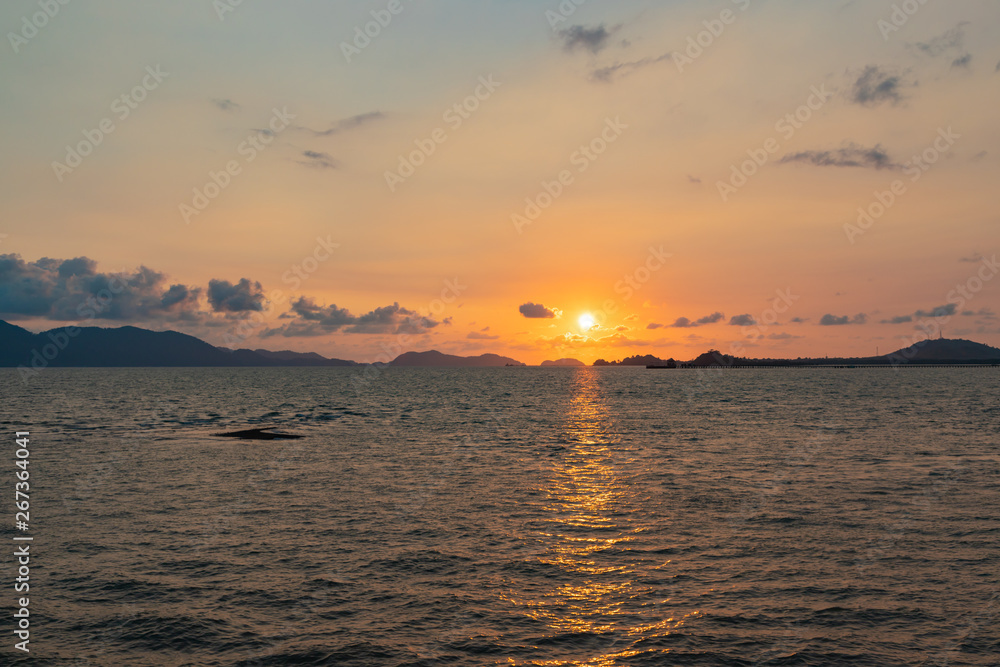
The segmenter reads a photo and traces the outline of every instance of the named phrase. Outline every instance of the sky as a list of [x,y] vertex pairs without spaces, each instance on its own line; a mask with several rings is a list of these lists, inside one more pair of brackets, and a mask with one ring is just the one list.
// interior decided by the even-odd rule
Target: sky
[[377,0],[370,2],[223,0],[195,2],[14,0],[0,4],[0,111],[4,120],[0,176],[0,318],[36,331],[70,324],[180,330],[227,347],[290,349],[361,361],[385,360],[407,350],[506,354],[529,364],[557,358],[618,359],[638,353],[688,360],[709,349],[756,358],[886,353],[927,337],[967,338],[1000,347],[997,178],[1000,155],[1000,4],[990,0],[824,1]]

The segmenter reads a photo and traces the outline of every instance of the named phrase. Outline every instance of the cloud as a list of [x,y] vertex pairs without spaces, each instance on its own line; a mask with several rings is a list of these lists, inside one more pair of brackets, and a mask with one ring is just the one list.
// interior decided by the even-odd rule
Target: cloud
[[687,176],[688,181],[693,184],[700,184],[702,183],[702,179],[689,174]]
[[211,100],[212,103],[221,110],[228,112],[240,110],[240,105],[229,99],[220,99],[216,98]]
[[668,53],[657,57],[648,57],[633,61],[617,62],[614,64],[594,69],[591,73],[589,77],[591,81],[606,83],[610,83],[617,78],[624,78],[629,75],[640,69],[673,59],[673,53]]
[[961,56],[960,56],[953,61],[951,66],[954,68],[964,68],[968,69],[971,63],[972,55],[967,53]]
[[608,40],[621,26],[617,26],[609,30],[603,24],[590,28],[580,25],[572,26],[557,33],[563,44],[564,50],[571,51],[582,49],[595,54],[606,48]]
[[366,314],[359,316],[353,315],[346,309],[332,305],[324,307],[317,305],[313,300],[306,297],[300,297],[291,304],[291,310],[281,317],[296,320],[280,327],[263,331],[262,337],[282,336],[287,337],[315,337],[342,331],[348,334],[420,334],[449,322],[439,322],[396,304],[389,306],[377,308]]
[[889,73],[876,66],[872,65],[865,68],[854,83],[850,92],[850,97],[853,102],[859,105],[873,107],[885,102],[896,104],[903,98],[900,92],[902,80],[899,75]]
[[964,49],[964,42],[965,34],[964,29],[968,22],[961,22],[954,27],[926,42],[920,42],[910,45],[925,54],[931,57],[937,57],[952,51],[956,51]]
[[329,136],[350,130],[371,122],[384,119],[386,115],[379,111],[375,111],[356,115],[334,122],[327,130],[316,130],[303,126],[295,126],[294,129],[305,132],[317,137],[322,137]]
[[558,317],[562,313],[557,309],[550,309],[540,304],[529,302],[519,306],[519,311],[525,318],[534,319],[553,319]]
[[937,307],[929,311],[918,310],[913,316],[917,318],[934,318],[952,316],[957,312],[957,306],[953,302],[945,305]]
[[685,317],[680,317],[670,326],[674,328],[691,328],[709,324],[713,324],[724,320],[724,315],[720,312],[716,312],[708,316],[703,317],[697,320],[693,321]]
[[497,340],[501,337],[497,335],[490,335],[486,333],[480,332],[470,332],[466,337],[467,339],[476,340]]
[[78,321],[84,319],[99,319],[121,321],[197,320],[203,315],[199,310],[199,289],[178,284],[166,286],[166,275],[143,266],[130,272],[106,273],[97,271],[97,262],[86,257],[63,259],[43,258],[33,262],[26,262],[17,254],[0,254],[0,314],[11,319],[34,317],[60,321]]
[[790,322],[798,324],[806,323],[808,320],[808,318],[797,317],[790,319]]
[[647,330],[656,330],[667,327],[666,326],[666,325],[658,323],[650,323],[647,327],[646,326]]
[[225,280],[210,280],[207,299],[215,312],[238,313],[259,312],[264,310],[265,298],[261,284],[244,278],[235,284]]
[[321,169],[338,169],[338,164],[334,158],[325,152],[306,150],[301,155],[307,159],[298,161],[298,163],[309,167]]
[[947,304],[932,309],[928,311],[918,310],[913,314],[897,316],[880,322],[884,324],[901,324],[913,322],[916,319],[922,319],[954,316],[957,312],[957,306],[954,304]]
[[978,263],[983,262],[984,256],[979,253],[973,253],[972,255],[965,257],[960,258],[959,261],[963,263]]
[[828,167],[849,167],[872,168],[879,170],[900,168],[895,164],[880,144],[870,149],[854,143],[848,143],[843,147],[833,150],[810,150],[787,155],[781,158],[780,163],[804,162],[815,166]]
[[767,336],[768,339],[778,341],[785,340],[800,339],[804,337],[782,332],[783,333],[773,333]]
[[745,314],[732,317],[729,322],[729,325],[734,326],[752,326],[756,324],[755,318],[749,314]]
[[833,326],[856,325],[865,324],[868,318],[864,313],[860,313],[852,318],[847,316],[836,316],[831,314],[827,314],[822,317],[819,322],[820,326]]
[[983,308],[976,312],[968,311],[962,313],[963,316],[970,316],[982,318],[975,323],[979,324],[984,324],[991,323],[998,319],[998,314],[987,308]]

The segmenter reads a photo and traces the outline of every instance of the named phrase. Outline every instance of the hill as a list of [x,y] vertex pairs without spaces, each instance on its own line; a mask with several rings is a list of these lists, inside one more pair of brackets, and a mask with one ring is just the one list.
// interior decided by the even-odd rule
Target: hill
[[565,358],[553,361],[545,361],[541,363],[541,367],[584,367],[587,365],[576,359]]
[[897,351],[888,356],[898,355],[913,361],[990,361],[1000,359],[1000,349],[991,346],[962,339],[937,339],[923,341],[909,348],[905,348]]
[[355,362],[327,359],[318,355],[291,353],[261,353],[248,350],[232,350],[216,347],[195,337],[173,331],[153,331],[130,326],[118,328],[80,327],[62,327],[35,334],[0,320],[0,367],[24,366],[37,369],[47,367],[261,367],[276,366],[352,366]]
[[390,363],[391,366],[404,367],[444,367],[448,368],[471,367],[503,367],[508,365],[519,366],[526,365],[514,359],[493,354],[486,354],[474,357],[464,357],[445,354],[434,350],[425,352],[410,352],[402,354]]

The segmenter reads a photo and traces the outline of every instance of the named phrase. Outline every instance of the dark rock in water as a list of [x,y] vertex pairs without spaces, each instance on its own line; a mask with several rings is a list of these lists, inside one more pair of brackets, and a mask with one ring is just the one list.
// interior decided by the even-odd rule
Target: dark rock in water
[[263,429],[250,429],[246,430],[215,434],[214,437],[226,437],[251,440],[268,440],[291,439],[302,439],[304,436],[280,433],[273,433],[267,432]]

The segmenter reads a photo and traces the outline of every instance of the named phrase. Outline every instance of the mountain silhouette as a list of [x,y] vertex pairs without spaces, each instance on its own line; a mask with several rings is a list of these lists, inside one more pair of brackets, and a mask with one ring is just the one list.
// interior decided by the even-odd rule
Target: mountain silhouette
[[231,350],[213,346],[195,337],[173,331],[157,332],[130,326],[118,328],[79,327],[62,327],[34,334],[24,329],[0,320],[0,367],[25,367],[37,369],[48,367],[230,367],[253,366],[354,366],[355,362],[324,358],[319,355],[289,352],[269,353],[247,350]]
[[518,366],[526,365],[514,359],[493,354],[486,354],[474,357],[464,357],[444,354],[438,351],[433,350],[425,352],[410,352],[402,354],[390,363],[391,366],[404,367],[448,367],[452,368],[465,367],[501,367],[509,365]]
[[577,359],[565,358],[560,360],[542,362],[541,367],[582,367],[587,365]]

